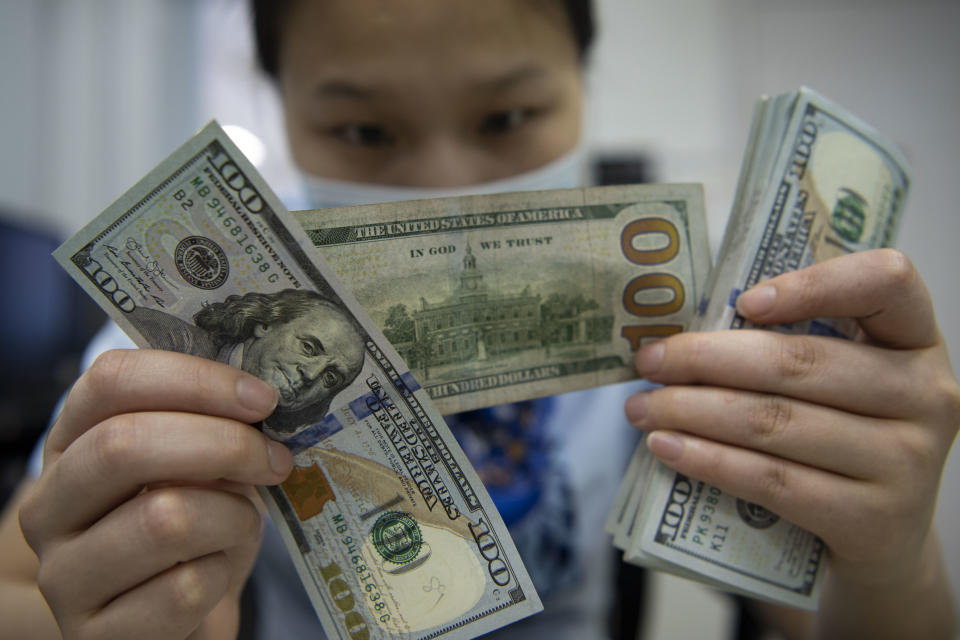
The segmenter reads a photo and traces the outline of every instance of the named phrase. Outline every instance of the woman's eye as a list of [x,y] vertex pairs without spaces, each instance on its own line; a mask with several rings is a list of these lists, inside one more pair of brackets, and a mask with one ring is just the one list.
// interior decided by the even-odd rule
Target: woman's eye
[[515,130],[531,119],[536,113],[534,109],[526,108],[516,108],[514,109],[492,113],[486,116],[481,123],[480,128],[480,132],[484,134],[493,134],[493,135],[505,133]]
[[376,148],[389,146],[394,143],[394,138],[383,126],[375,124],[348,124],[335,127],[333,131],[334,136],[347,144],[356,146]]

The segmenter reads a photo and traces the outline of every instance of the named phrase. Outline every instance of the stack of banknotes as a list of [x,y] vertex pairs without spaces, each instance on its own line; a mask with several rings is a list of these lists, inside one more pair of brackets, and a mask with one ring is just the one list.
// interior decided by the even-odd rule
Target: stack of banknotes
[[[473,638],[541,610],[540,601],[500,515],[441,415],[635,378],[633,353],[649,341],[696,327],[705,330],[742,326],[731,305],[736,293],[764,278],[848,251],[889,245],[908,184],[903,164],[890,145],[844,110],[807,90],[760,102],[718,267],[711,274],[702,189],[690,184],[625,186],[464,197],[290,213],[216,123],[207,126],[55,252],[56,258],[139,346],[183,351],[247,368],[258,349],[258,325],[297,326],[302,349],[291,362],[277,361],[269,373],[281,396],[280,407],[259,427],[295,452],[295,469],[283,486],[260,489],[329,638]],[[627,559],[733,590],[802,607],[814,607],[825,556],[817,538],[763,510],[660,467],[640,446],[631,462],[607,526]],[[704,517],[730,534],[718,554],[704,547],[691,523]],[[789,330],[842,333],[850,328],[823,322]],[[327,363],[314,376],[305,375],[307,357]]]
[[[906,163],[891,142],[843,108],[807,88],[758,101],[733,207],[717,261],[706,285],[692,329],[706,331],[753,327],[734,310],[737,295],[761,281],[833,257],[856,251],[891,246],[909,186]],[[802,608],[815,609],[828,555],[820,539],[759,506],[730,496],[705,483],[672,471],[655,461],[642,443],[633,455],[606,526],[626,561],[691,578],[726,590]],[[821,319],[789,325],[762,328],[783,332],[852,338],[857,327],[848,321]]]

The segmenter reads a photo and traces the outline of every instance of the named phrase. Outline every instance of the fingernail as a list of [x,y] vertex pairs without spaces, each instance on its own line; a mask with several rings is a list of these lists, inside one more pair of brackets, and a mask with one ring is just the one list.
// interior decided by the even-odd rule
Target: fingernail
[[762,316],[772,310],[776,301],[777,292],[775,287],[770,285],[760,285],[749,290],[738,296],[736,303],[736,308],[739,313],[745,316],[752,317]]
[[279,475],[285,476],[289,474],[292,469],[293,463],[293,458],[292,454],[286,446],[276,441],[268,440],[267,444],[269,464],[272,471]]
[[236,385],[236,393],[238,404],[252,411],[266,415],[273,412],[278,400],[276,391],[269,385],[255,377],[248,375],[241,375],[238,379]]
[[659,370],[662,364],[665,348],[663,341],[659,341],[641,349],[638,353],[636,359],[636,365],[638,373],[642,376],[646,377],[655,373]]
[[639,393],[627,398],[625,405],[625,414],[629,422],[636,427],[641,428],[646,427],[647,407],[647,393]]
[[683,440],[679,437],[671,433],[656,431],[647,436],[646,443],[649,450],[658,458],[665,461],[672,461],[676,460],[681,456],[684,445]]

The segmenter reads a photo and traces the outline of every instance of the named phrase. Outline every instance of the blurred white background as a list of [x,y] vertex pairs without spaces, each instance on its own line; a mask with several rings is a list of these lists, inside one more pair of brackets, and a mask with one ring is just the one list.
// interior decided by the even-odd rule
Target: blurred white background
[[[600,35],[589,81],[588,147],[596,153],[641,153],[651,160],[656,181],[693,181],[705,183],[714,252],[719,244],[735,186],[755,98],[808,85],[839,102],[898,142],[913,166],[914,180],[898,245],[913,258],[932,291],[955,364],[960,362],[960,250],[960,211],[953,182],[960,139],[960,73],[960,4],[954,0],[656,0],[597,0]],[[254,71],[244,2],[237,0],[0,0],[0,210],[6,218],[65,237],[79,228],[212,117],[249,129],[266,144],[261,170],[279,193],[292,184],[274,94]],[[700,597],[704,616],[692,616],[689,600],[680,609],[660,608],[649,624],[657,637],[725,637],[716,622],[727,614],[722,601],[705,591],[691,597],[688,587],[671,583],[661,590],[661,601]],[[955,452],[947,468],[937,517],[960,607],[960,454]]]

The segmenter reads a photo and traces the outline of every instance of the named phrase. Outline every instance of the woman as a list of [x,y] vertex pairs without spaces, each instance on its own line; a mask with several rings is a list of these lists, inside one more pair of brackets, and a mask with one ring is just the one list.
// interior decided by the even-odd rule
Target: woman
[[[757,503],[818,534],[831,550],[831,566],[819,612],[810,614],[757,605],[766,621],[796,637],[815,632],[842,637],[949,637],[953,617],[932,520],[939,476],[960,415],[960,395],[925,287],[904,255],[884,250],[851,256],[774,279],[739,298],[740,313],[759,323],[783,323],[821,315],[859,318],[864,337],[855,344],[750,331],[676,335],[637,352],[638,373],[665,386],[626,399],[626,419],[649,434],[648,445],[667,465]],[[290,454],[248,426],[273,411],[277,393],[251,376],[217,363],[168,352],[109,351],[78,380],[44,446],[44,469],[6,512],[3,525],[4,621],[21,637],[57,637],[53,616],[67,637],[234,637],[239,625],[243,590],[260,547],[262,508],[251,485],[280,483],[291,468]],[[584,3],[549,0],[329,0],[259,3],[261,59],[280,89],[291,147],[313,203],[414,194],[394,187],[483,189],[564,186],[580,137],[582,58],[591,32]],[[547,611],[520,628],[530,635],[573,607],[577,566],[542,579]],[[519,533],[536,509],[560,500],[551,514],[567,513],[562,460],[530,473],[543,480],[543,493],[514,518]],[[601,390],[584,393],[582,400],[623,416],[623,403]],[[574,437],[585,428],[560,410],[532,405]],[[270,591],[259,611],[283,623],[285,599]],[[611,420],[588,424],[599,439],[619,428]],[[601,634],[582,630],[573,614],[565,626],[582,638]],[[39,557],[39,564],[16,532],[17,509],[26,539]],[[554,431],[534,432],[551,452]],[[370,195],[369,183],[392,187]]]

